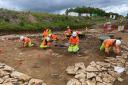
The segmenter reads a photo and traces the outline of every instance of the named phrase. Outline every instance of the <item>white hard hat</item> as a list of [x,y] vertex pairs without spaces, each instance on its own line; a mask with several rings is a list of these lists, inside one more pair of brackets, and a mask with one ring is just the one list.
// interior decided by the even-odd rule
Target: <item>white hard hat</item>
[[23,40],[24,38],[24,36],[20,36],[20,40]]
[[74,31],[72,34],[73,37],[76,37],[77,35],[76,31],[75,33]]
[[46,40],[49,41],[50,41],[50,37],[47,37]]
[[121,45],[121,40],[116,40],[116,45]]

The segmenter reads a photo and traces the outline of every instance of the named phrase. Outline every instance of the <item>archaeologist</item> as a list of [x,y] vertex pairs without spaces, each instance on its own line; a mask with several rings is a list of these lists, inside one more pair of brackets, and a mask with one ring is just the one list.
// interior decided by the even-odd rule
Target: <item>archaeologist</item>
[[79,49],[79,45],[78,47],[79,41],[79,39],[76,32],[73,32],[71,37],[69,38],[69,42],[70,44],[68,48],[68,52],[74,52],[74,53],[78,51]]
[[51,46],[51,44],[50,37],[45,37],[42,42],[40,46],[40,48],[47,48]]
[[57,41],[58,40],[58,36],[55,34],[49,34],[50,39],[53,41]]
[[49,34],[49,35],[52,45],[57,46],[58,36],[55,34]]
[[34,45],[33,43],[32,45],[31,39],[27,37],[21,36],[20,35],[20,40],[23,41],[23,46],[26,47],[30,47]]
[[42,34],[42,36],[43,38],[48,37],[49,34],[51,34],[51,30],[46,28],[45,28]]
[[116,55],[119,55],[121,51],[120,47],[121,45],[121,40],[119,39],[107,39],[105,40],[104,40],[100,48],[100,51],[104,51],[105,50],[106,55],[110,55],[109,54],[112,49]]
[[66,32],[65,30],[64,33],[65,38],[69,38],[72,34],[72,31],[68,25]]

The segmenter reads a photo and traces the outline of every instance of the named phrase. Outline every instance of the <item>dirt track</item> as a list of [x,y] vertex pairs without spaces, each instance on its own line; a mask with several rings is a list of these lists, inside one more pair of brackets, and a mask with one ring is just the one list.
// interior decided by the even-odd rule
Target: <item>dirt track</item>
[[[66,85],[67,80],[70,78],[65,72],[65,68],[66,70],[67,66],[72,65],[77,62],[85,62],[85,65],[87,65],[92,61],[104,61],[102,60],[106,57],[98,51],[99,43],[98,38],[87,36],[87,38],[85,39],[81,39],[80,44],[81,51],[77,54],[71,54],[67,52],[67,48],[65,47],[53,47],[50,49],[44,50],[37,47],[27,48],[21,48],[21,45],[19,41],[17,40],[0,40],[0,49],[2,49],[2,51],[0,53],[0,62],[2,62],[13,67],[19,71],[27,74],[33,77],[37,78],[42,79],[49,85]],[[125,34],[119,33],[115,35],[122,36],[124,40],[125,39],[128,40],[127,38],[127,34]],[[122,83],[123,84],[121,84],[118,82],[117,81],[115,85],[127,85],[127,81],[125,81],[128,80],[125,76],[123,77],[127,79]],[[33,39],[33,41],[37,43],[38,46],[39,44],[39,39]]]

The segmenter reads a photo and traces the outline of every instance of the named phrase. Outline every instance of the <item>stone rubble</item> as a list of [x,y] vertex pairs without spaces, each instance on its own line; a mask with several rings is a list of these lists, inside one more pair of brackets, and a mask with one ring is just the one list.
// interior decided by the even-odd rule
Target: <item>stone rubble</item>
[[46,85],[46,82],[45,84],[43,80],[35,79],[25,74],[19,72],[9,66],[6,65],[2,63],[0,63],[0,85]]
[[[77,63],[73,66],[66,67],[68,68],[66,70],[67,74],[72,75],[74,75],[74,78],[70,79],[67,84],[68,85],[113,85],[113,83],[117,80],[121,82],[124,80],[121,77],[121,75],[125,72],[127,75],[128,73],[128,53],[126,52],[125,52],[120,56],[116,56],[115,58],[113,57],[108,57],[103,61],[105,62],[101,62],[97,61],[98,62],[93,61],[86,67],[85,68],[84,62]],[[115,66],[119,66],[125,68],[125,70],[122,74],[121,72],[120,74],[115,71],[114,72],[114,68]]]
[[76,79],[75,78],[71,79],[71,80],[67,82],[67,85],[81,85],[81,83]]

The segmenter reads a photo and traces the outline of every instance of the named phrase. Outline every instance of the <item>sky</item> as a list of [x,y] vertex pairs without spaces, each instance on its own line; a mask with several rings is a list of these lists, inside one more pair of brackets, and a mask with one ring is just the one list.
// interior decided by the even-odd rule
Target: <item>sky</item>
[[25,10],[38,11],[43,12],[58,13],[62,13],[60,14],[64,13],[65,10],[69,8],[73,8],[79,6],[85,6],[89,7],[87,6],[93,7],[100,8],[106,11],[107,12],[113,12],[118,13],[122,15],[126,15],[128,12],[128,0],[0,0],[0,8],[4,8],[9,9],[20,10],[18,11],[23,10],[21,11]]

